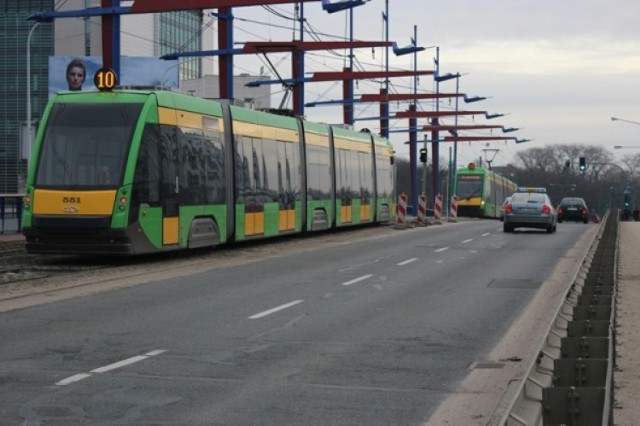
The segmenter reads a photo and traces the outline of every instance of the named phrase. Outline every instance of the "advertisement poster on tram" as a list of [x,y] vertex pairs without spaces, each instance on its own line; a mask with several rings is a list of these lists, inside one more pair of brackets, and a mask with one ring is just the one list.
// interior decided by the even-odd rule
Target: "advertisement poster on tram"
[[[96,71],[102,68],[103,60],[101,56],[85,56],[81,57],[69,56],[51,56],[49,60],[49,97],[58,92],[63,91],[98,90],[95,86],[93,77]],[[174,61],[167,61],[149,57],[121,57],[120,72],[118,79],[118,86],[133,86],[178,88],[178,63]]]

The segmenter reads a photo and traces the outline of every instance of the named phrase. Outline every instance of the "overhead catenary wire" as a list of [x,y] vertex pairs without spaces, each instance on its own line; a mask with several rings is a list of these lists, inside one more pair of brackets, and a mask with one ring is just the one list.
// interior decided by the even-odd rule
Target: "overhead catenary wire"
[[[244,34],[259,40],[265,39],[264,35],[252,30],[259,26],[266,26],[271,29],[292,31],[292,22],[298,22],[299,18],[295,14],[282,9],[271,6],[264,6],[263,10],[268,14],[268,21],[244,16],[240,13],[234,16],[234,30],[240,34]],[[317,65],[319,69],[338,71],[344,68],[349,55],[340,51],[331,50],[320,52],[307,52],[306,57],[308,63]],[[353,63],[354,71],[362,71],[377,66],[384,68],[384,55],[372,55],[371,52],[376,52],[376,47],[371,50],[364,52],[359,49],[354,50]],[[303,22],[304,32],[313,40],[349,40],[346,36],[347,26],[345,13],[345,23],[342,35],[334,34],[319,29],[309,20],[305,18]],[[331,94],[340,83],[332,82],[327,84],[317,83],[306,85],[305,90],[317,100],[330,100]],[[285,54],[278,55],[270,54],[271,59],[272,71],[282,79],[285,79],[290,67],[280,72],[280,65],[286,61],[289,55]],[[385,84],[385,78],[366,80],[357,80],[357,86],[360,92],[365,92],[373,90]],[[393,79],[389,84],[389,93],[402,93],[412,88],[411,84],[406,79]],[[178,51],[188,48],[189,44],[206,30],[215,26],[217,18],[212,18],[203,24],[199,31],[179,46]],[[417,102],[417,111],[432,109],[433,102],[440,102],[441,109],[450,108],[450,100],[431,100]],[[370,112],[376,105],[369,103],[359,104],[355,102],[354,109],[355,117],[361,118]],[[128,36],[158,45],[157,41],[130,32],[124,31]],[[407,124],[402,120],[393,120],[389,123],[391,128],[402,128]],[[425,87],[418,79],[418,93],[428,93],[432,91]],[[236,69],[251,72],[244,64],[236,63]],[[60,0],[55,3],[58,8],[66,4],[69,0]],[[268,63],[262,55],[257,55],[258,59],[264,64]],[[99,20],[91,20],[91,25],[100,25]],[[403,103],[397,102],[394,107],[401,108]],[[405,69],[400,67],[392,67],[390,69]],[[411,65],[416,60],[411,57]],[[277,20],[286,21],[278,24]],[[368,124],[369,128],[374,127]]]

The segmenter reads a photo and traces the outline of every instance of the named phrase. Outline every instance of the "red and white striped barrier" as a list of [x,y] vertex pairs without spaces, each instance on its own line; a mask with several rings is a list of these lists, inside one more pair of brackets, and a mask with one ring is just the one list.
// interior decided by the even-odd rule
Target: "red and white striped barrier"
[[442,210],[443,196],[440,194],[438,194],[435,199],[434,212],[434,223],[437,224],[441,224]]
[[403,192],[399,197],[399,202],[398,202],[396,218],[396,222],[395,229],[402,229],[406,228],[407,203],[408,196]]
[[428,225],[426,214],[427,199],[426,195],[423,194],[418,196],[418,208],[417,221],[417,225],[422,226]]
[[458,204],[459,197],[457,195],[453,195],[451,199],[449,217],[448,221],[451,222],[457,222],[457,218]]

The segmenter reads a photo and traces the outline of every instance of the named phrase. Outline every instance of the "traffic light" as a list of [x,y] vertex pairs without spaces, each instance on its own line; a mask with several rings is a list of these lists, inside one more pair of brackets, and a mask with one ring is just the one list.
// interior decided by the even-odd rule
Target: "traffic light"
[[625,209],[629,209],[630,208],[631,200],[631,195],[626,193],[624,195],[624,207]]
[[422,163],[426,163],[427,161],[427,151],[425,148],[421,148],[423,149],[420,149],[420,162]]
[[586,171],[586,158],[584,157],[580,157],[579,160],[579,170],[582,172]]

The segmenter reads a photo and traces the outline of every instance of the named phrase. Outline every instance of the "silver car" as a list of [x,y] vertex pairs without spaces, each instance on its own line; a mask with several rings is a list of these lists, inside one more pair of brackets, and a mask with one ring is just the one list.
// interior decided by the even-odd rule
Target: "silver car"
[[511,232],[517,228],[534,228],[545,229],[548,233],[552,233],[556,231],[557,218],[555,209],[544,188],[532,188],[518,188],[517,192],[513,194],[509,203],[505,207],[503,228],[504,232]]

